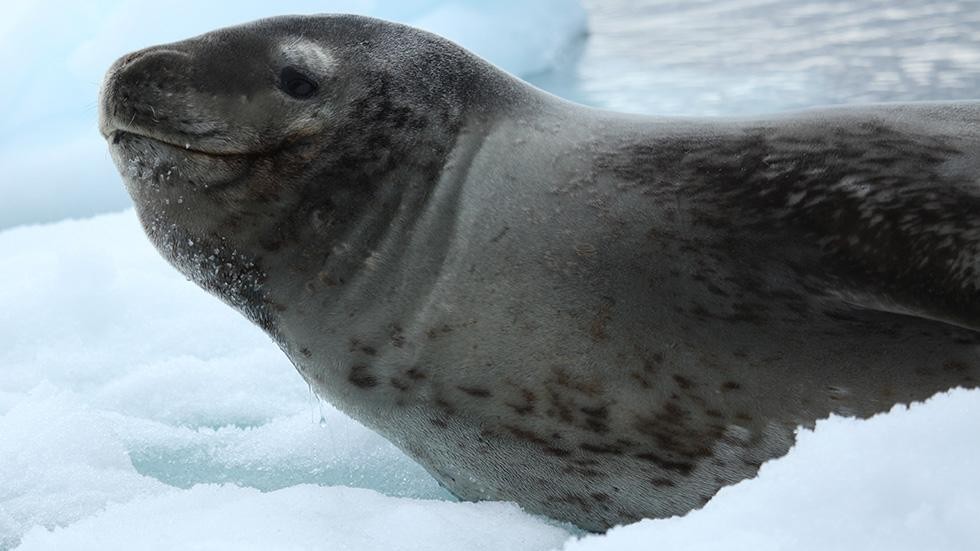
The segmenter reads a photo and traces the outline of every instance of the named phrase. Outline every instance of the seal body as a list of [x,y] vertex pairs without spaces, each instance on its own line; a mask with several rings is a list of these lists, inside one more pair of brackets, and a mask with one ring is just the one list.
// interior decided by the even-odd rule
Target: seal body
[[865,417],[957,386],[976,387],[980,372],[980,103],[888,105],[828,109],[748,119],[653,118],[600,111],[562,101],[510,77],[440,38],[400,25],[347,15],[269,19],[130,54],[110,68],[102,92],[101,125],[150,239],[177,268],[255,321],[271,335],[317,392],[403,449],[461,498],[514,500],[526,508],[594,531],[645,517],[677,515],[704,504],[719,488],[754,475],[763,461],[787,453],[795,431],[833,413]]

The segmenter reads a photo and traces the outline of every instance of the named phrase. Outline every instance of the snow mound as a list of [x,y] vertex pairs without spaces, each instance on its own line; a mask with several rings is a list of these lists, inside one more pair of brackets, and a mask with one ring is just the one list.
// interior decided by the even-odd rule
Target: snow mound
[[24,551],[56,549],[66,551],[121,549],[159,550],[192,549],[254,551],[305,549],[345,549],[362,551],[431,550],[489,551],[494,550],[544,550],[557,548],[567,537],[566,531],[536,521],[509,503],[456,503],[389,498],[369,490],[339,487],[326,488],[309,485],[301,485],[266,493],[248,488],[209,485],[196,487],[184,492],[170,492],[114,507],[70,527],[52,532],[37,528],[26,535],[19,549]]
[[218,300],[203,293],[166,264],[146,241],[132,211],[85,220],[0,231],[0,331],[5,345],[0,352],[0,549],[11,547],[30,526],[63,526],[100,511],[106,505],[195,484],[232,483],[268,491],[303,483],[361,486],[395,496],[449,499],[448,495],[424,470],[382,438],[314,398],[292,366],[267,337]]

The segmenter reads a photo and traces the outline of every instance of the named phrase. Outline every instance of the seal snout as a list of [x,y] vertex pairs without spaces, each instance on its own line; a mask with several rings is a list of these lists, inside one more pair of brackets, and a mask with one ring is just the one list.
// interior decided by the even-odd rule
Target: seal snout
[[174,97],[187,89],[188,76],[187,69],[189,53],[166,47],[154,47],[131,53],[119,58],[108,70],[100,91],[100,131],[107,140],[111,140],[115,130],[125,130],[141,134],[150,135],[169,125],[168,107]]

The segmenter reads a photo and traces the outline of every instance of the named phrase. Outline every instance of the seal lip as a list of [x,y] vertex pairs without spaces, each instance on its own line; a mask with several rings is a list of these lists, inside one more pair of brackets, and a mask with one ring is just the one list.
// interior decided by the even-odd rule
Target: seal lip
[[204,155],[211,157],[243,157],[260,156],[270,152],[227,151],[220,151],[204,149],[194,146],[189,141],[182,144],[175,143],[174,140],[167,139],[158,135],[126,129],[118,128],[113,128],[104,132],[104,138],[109,142],[110,146],[117,146],[125,137],[130,136],[151,141],[165,146],[192,154]]

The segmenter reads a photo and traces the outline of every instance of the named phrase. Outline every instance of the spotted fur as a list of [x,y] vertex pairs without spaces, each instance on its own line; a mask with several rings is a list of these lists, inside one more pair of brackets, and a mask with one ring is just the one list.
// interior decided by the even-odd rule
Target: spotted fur
[[[841,108],[743,120],[649,118],[598,111],[567,103],[525,85],[441,38],[403,26],[360,17],[318,16],[267,19],[127,55],[110,68],[101,94],[101,126],[151,242],[182,272],[269,332],[317,393],[396,443],[460,498],[515,500],[527,509],[596,531],[645,517],[674,516],[704,505],[719,488],[755,475],[761,464],[790,450],[795,430],[833,413],[863,417],[955,387],[980,385],[980,104],[974,102]],[[317,94],[303,99],[288,96],[276,80],[286,66],[317,81]]]

